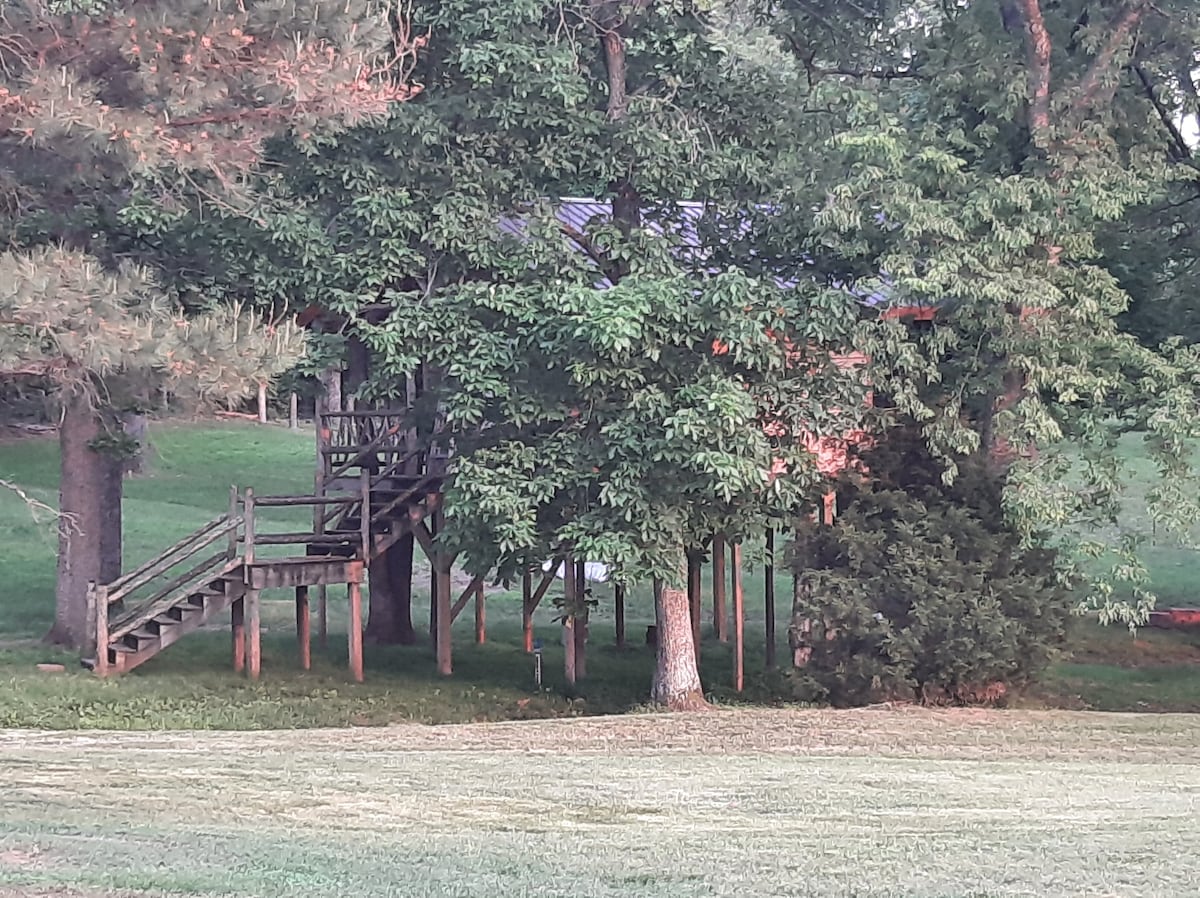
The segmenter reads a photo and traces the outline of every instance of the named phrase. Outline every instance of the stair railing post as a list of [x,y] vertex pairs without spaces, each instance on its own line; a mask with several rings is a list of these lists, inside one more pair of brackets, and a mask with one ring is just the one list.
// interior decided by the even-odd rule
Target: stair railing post
[[108,588],[104,585],[93,582],[89,583],[88,592],[90,613],[94,615],[96,649],[94,671],[99,677],[106,677],[109,671],[108,654],[109,633],[108,620]]
[[360,490],[362,506],[360,521],[360,534],[362,557],[364,564],[369,562],[371,557],[371,490],[370,471],[365,467],[360,470]]
[[[229,531],[226,555],[229,561],[237,557],[239,534],[240,526],[234,525]],[[240,498],[237,486],[231,484],[229,503],[229,517],[231,522],[236,522],[238,515],[238,510]]]
[[249,565],[254,562],[255,550],[255,509],[253,489],[248,487],[245,492],[244,503],[244,551],[243,555],[245,563]]

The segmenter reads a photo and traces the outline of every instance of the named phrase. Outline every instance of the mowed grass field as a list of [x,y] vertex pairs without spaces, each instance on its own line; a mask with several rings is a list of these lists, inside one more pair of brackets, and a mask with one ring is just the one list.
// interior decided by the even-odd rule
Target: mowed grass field
[[120,895],[323,896],[648,896],[857,896],[861,898],[981,898],[985,896],[1195,896],[1200,874],[1200,718],[1190,716],[915,710],[895,711],[727,711],[683,718],[648,715],[586,720],[259,733],[83,734],[0,731],[0,897],[95,898]]
[[[0,489],[0,531],[6,534],[0,581],[0,727],[135,729],[240,729],[383,724],[407,721],[439,723],[621,712],[638,708],[647,696],[654,655],[642,642],[653,615],[648,589],[632,590],[628,610],[628,648],[614,647],[612,592],[597,584],[589,650],[589,678],[574,695],[566,695],[558,627],[549,597],[536,615],[537,636],[545,642],[544,689],[534,688],[532,659],[520,650],[520,596],[498,587],[488,590],[488,644],[474,646],[470,608],[459,620],[455,633],[455,677],[437,678],[430,646],[367,647],[367,683],[355,686],[345,673],[346,603],[340,590],[331,591],[329,645],[315,650],[313,671],[301,672],[295,653],[293,609],[285,592],[265,596],[264,679],[255,685],[233,674],[229,664],[229,636],[223,628],[192,635],[126,677],[102,683],[79,669],[77,657],[52,651],[39,642],[52,617],[56,538],[49,523],[35,523],[17,498]],[[258,494],[309,492],[314,461],[312,431],[241,423],[157,424],[152,431],[155,454],[149,475],[127,481],[125,511],[126,565],[138,564],[226,509],[229,485],[253,486]],[[1101,629],[1081,621],[1069,656],[1023,704],[1109,710],[1200,710],[1200,635],[1143,630],[1134,637],[1121,628]],[[731,646],[717,642],[705,621],[701,674],[710,696],[722,704],[787,702],[788,683],[764,670],[763,568],[752,545],[747,552],[747,692],[731,692]],[[53,437],[0,438],[0,472],[49,504],[55,501],[58,475],[57,443]],[[1159,541],[1148,555],[1165,604],[1200,604],[1189,591],[1200,579],[1200,565],[1194,553]],[[791,577],[783,571],[776,576],[778,648],[785,663]],[[428,625],[428,594],[423,567],[417,577],[414,619],[419,630]],[[43,660],[64,663],[66,672],[46,674],[34,669]]]

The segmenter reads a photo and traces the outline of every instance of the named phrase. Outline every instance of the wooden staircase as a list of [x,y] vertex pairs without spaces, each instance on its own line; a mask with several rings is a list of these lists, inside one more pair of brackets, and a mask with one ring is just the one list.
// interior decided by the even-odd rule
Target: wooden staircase
[[[94,584],[89,587],[88,610],[95,655],[83,661],[101,676],[124,673],[137,667],[189,633],[212,623],[221,613],[230,612],[234,638],[234,666],[257,676],[259,665],[259,591],[272,588],[295,588],[297,596],[297,628],[302,637],[302,659],[307,667],[307,588],[347,583],[351,605],[350,634],[351,667],[357,680],[362,678],[361,587],[368,567],[407,532],[414,532],[428,552],[432,550],[432,536],[423,518],[439,507],[443,464],[429,464],[429,453],[412,450],[401,416],[368,411],[324,416],[318,428],[319,468],[314,496],[255,496],[253,489],[231,491],[229,510],[134,570],[107,584]],[[262,510],[313,506],[313,526],[301,531],[264,532]],[[263,547],[303,547],[303,555],[263,555]]]

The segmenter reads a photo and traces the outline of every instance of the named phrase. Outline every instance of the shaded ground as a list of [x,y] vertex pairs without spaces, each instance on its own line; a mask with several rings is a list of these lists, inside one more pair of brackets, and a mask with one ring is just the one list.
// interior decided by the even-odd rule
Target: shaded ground
[[640,716],[610,719],[292,733],[208,734],[0,733],[0,895],[95,898],[119,893],[272,896],[414,895],[429,896],[743,896],[762,895],[961,898],[965,896],[1194,896],[1200,862],[1181,848],[1200,839],[1200,719],[1174,715],[880,711],[851,712],[725,712],[697,717]]

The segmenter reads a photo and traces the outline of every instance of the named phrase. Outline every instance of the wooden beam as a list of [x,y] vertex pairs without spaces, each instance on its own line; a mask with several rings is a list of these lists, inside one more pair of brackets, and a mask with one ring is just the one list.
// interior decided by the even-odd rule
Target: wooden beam
[[736,541],[732,546],[734,657],[734,689],[740,693],[744,687],[744,602],[742,556],[742,545]]
[[776,667],[776,620],[775,597],[775,533],[773,527],[768,527],[766,531],[766,557],[764,569],[764,604],[765,626],[765,664],[768,669]]
[[248,589],[245,596],[245,622],[246,666],[249,677],[253,680],[259,679],[261,668],[261,612],[260,591],[256,589]]
[[89,613],[94,616],[94,639],[96,646],[94,673],[101,678],[106,677],[109,672],[109,603],[106,585],[89,582],[88,593]]
[[296,629],[300,663],[302,670],[311,670],[311,644],[309,596],[309,590],[307,585],[298,585],[295,590],[296,600]]
[[289,397],[289,428],[293,431],[299,430],[298,415],[298,399],[297,395],[293,390]]
[[726,593],[727,578],[726,567],[726,541],[723,535],[715,534],[712,541],[712,560],[713,622],[714,632],[720,642],[728,642],[729,638],[727,626]]
[[240,673],[244,672],[246,659],[245,612],[244,598],[238,598],[231,604],[231,624],[233,667],[235,672]]
[[482,585],[482,578],[476,576],[468,585],[460,595],[451,608],[451,613],[450,618],[452,622],[459,616],[476,593],[477,586]]
[[484,584],[482,580],[477,578],[475,582],[475,643],[481,645],[486,643],[486,610]]
[[349,630],[348,634],[349,656],[349,667],[354,680],[360,683],[364,681],[362,606],[361,583],[351,581],[348,585],[349,613]]

